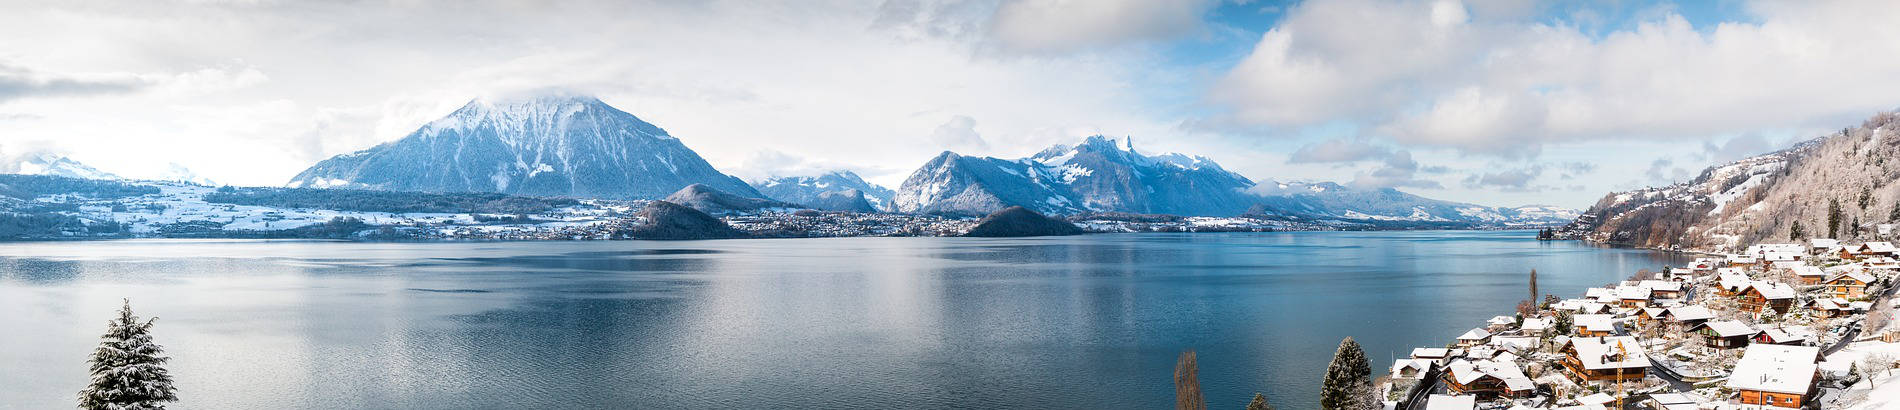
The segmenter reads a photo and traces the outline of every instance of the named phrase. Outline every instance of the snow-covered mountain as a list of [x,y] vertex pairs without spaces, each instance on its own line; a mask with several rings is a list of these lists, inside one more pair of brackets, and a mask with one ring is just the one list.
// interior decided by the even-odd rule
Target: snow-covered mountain
[[189,169],[178,163],[170,163],[168,167],[157,179],[163,181],[167,181],[180,182],[205,186],[216,186],[215,181],[197,174]]
[[88,179],[117,180],[122,178],[114,174],[100,170],[63,156],[49,153],[41,153],[24,156],[10,167],[12,173],[30,175],[47,175]]
[[1473,224],[1498,226],[1527,225],[1550,225],[1567,223],[1577,215],[1577,210],[1548,206],[1494,207],[1432,199],[1389,188],[1361,189],[1330,182],[1279,182],[1268,180],[1250,190],[1259,195],[1259,204],[1249,210],[1249,214],[1273,216],[1391,222]]
[[[859,210],[850,196],[858,196],[870,207],[869,211],[887,210],[895,194],[893,190],[865,181],[852,171],[838,170],[815,176],[777,176],[756,182],[752,185],[767,197],[781,201],[801,204],[827,210]],[[841,206],[854,209],[835,209]],[[857,194],[846,192],[856,190]]]
[[1608,194],[1562,231],[1569,236],[1644,247],[1731,251],[1757,242],[1802,240],[1807,238],[1866,239],[1874,236],[1874,225],[1900,221],[1900,184],[1891,183],[1900,176],[1900,113],[1890,112],[1875,115],[1861,125],[1801,143],[1782,150],[1713,166],[1687,182]]
[[718,171],[667,131],[589,96],[561,95],[499,100],[478,99],[398,140],[325,160],[299,174],[287,184],[292,187],[339,187],[410,191],[451,192],[494,192],[525,195],[588,197],[616,199],[657,199],[696,183],[744,197],[762,196],[741,180]]
[[1043,214],[1072,214],[1082,212],[1120,212],[1154,214],[1231,216],[1245,212],[1255,201],[1245,190],[1255,185],[1247,178],[1225,170],[1206,157],[1192,157],[1180,154],[1144,155],[1102,136],[1092,136],[1075,145],[1057,145],[1024,159],[963,156],[947,151],[932,159],[906,179],[896,194],[893,209],[904,212],[984,215],[1011,206],[1023,206]]

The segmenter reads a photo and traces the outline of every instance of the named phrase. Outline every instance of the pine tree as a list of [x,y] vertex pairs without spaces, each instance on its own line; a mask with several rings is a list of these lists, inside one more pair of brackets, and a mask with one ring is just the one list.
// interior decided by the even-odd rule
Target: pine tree
[[1799,221],[1794,221],[1791,228],[1790,233],[1789,240],[1798,240],[1806,235]]
[[1895,222],[1900,221],[1900,203],[1896,203],[1890,212],[1889,218],[1889,222]]
[[1245,410],[1274,410],[1274,407],[1267,402],[1263,394],[1257,392],[1255,396],[1252,400],[1245,408]]
[[1838,200],[1831,198],[1828,210],[1828,238],[1838,238],[1839,228],[1842,221],[1842,211]]
[[142,322],[132,312],[128,299],[123,306],[118,317],[108,322],[108,329],[89,361],[92,377],[89,385],[79,393],[79,407],[83,409],[134,409],[155,410],[164,408],[163,403],[178,401],[170,373],[162,365],[170,359],[160,356],[163,347],[154,343],[150,331],[156,317]]
[[1206,410],[1206,405],[1198,381],[1198,374],[1196,355],[1194,351],[1190,350],[1183,353],[1178,359],[1174,375],[1177,398],[1176,410]]
[[1380,408],[1383,404],[1378,402],[1372,392],[1370,364],[1361,346],[1349,336],[1341,342],[1331,363],[1328,368],[1322,387],[1320,402],[1321,408],[1327,410],[1363,410]]
[[1571,315],[1568,311],[1559,311],[1555,319],[1552,328],[1559,334],[1570,334],[1573,323],[1573,319]]

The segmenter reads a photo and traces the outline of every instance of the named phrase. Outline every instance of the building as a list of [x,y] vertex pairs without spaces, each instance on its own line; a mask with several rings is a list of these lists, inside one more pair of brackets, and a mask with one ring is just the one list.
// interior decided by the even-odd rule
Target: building
[[1785,284],[1756,281],[1752,283],[1739,294],[1738,300],[1743,310],[1761,313],[1767,313],[1771,310],[1775,313],[1786,313],[1791,309],[1796,298],[1796,291],[1790,286]]
[[1526,335],[1540,336],[1550,331],[1554,324],[1554,318],[1544,317],[1525,318],[1520,327],[1521,332]]
[[1691,328],[1691,332],[1707,337],[1707,346],[1725,349],[1747,346],[1749,342],[1758,332],[1747,324],[1734,320],[1724,320],[1706,322]]
[[1827,291],[1832,297],[1847,299],[1854,299],[1866,297],[1866,287],[1874,281],[1873,276],[1863,271],[1850,271],[1836,276],[1826,281]]
[[1437,365],[1437,362],[1431,359],[1421,359],[1411,358],[1409,359],[1396,359],[1389,373],[1393,379],[1418,380],[1424,379],[1426,375],[1431,369]]
[[1817,285],[1825,282],[1827,275],[1820,267],[1803,265],[1790,269],[1798,279],[1802,285]]
[[1572,316],[1573,322],[1573,330],[1579,336],[1589,337],[1608,336],[1613,336],[1616,332],[1614,316],[1607,314],[1581,314]]
[[1629,286],[1621,286],[1616,288],[1617,300],[1617,305],[1623,308],[1638,308],[1647,307],[1651,299],[1651,289],[1638,285],[1631,285]]
[[1660,280],[1645,280],[1640,282],[1639,286],[1649,289],[1651,296],[1656,299],[1678,299],[1683,296],[1684,286],[1683,282]]
[[1491,338],[1492,334],[1488,331],[1482,328],[1475,328],[1457,337],[1457,346],[1467,348],[1485,344]]
[[1753,344],[1771,344],[1800,346],[1808,344],[1819,340],[1812,331],[1806,328],[1795,326],[1788,326],[1784,327],[1773,327],[1764,329],[1751,340]]
[[1433,394],[1428,397],[1425,410],[1473,410],[1476,406],[1476,397],[1472,396],[1458,396]]
[[1840,250],[1841,246],[1840,242],[1836,239],[1820,238],[1815,238],[1809,240],[1809,253],[1813,255],[1820,255],[1836,253]]
[[1444,375],[1447,389],[1455,394],[1475,396],[1480,399],[1491,399],[1501,397],[1520,398],[1529,396],[1535,392],[1535,385],[1514,363],[1489,360],[1472,361],[1459,359],[1452,362]]
[[1695,326],[1703,323],[1715,317],[1714,313],[1705,307],[1696,305],[1680,306],[1668,308],[1662,315],[1669,334],[1677,334],[1684,333]]
[[1613,337],[1582,337],[1570,338],[1561,350],[1565,355],[1564,364],[1570,376],[1581,381],[1616,381],[1639,380],[1644,378],[1651,363],[1635,338],[1627,336]]
[[1816,390],[1815,383],[1818,378],[1819,347],[1762,344],[1749,347],[1734,368],[1726,386],[1739,392],[1739,399],[1743,405],[1759,405],[1792,408],[1801,407]]

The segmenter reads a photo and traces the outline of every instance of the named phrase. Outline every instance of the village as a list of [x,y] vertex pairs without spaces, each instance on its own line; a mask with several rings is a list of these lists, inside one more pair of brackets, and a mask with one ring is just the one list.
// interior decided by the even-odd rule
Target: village
[[1896,247],[1890,242],[1843,243],[1829,239],[1813,239],[1805,243],[1758,244],[1738,254],[1697,258],[1688,266],[1641,271],[1619,284],[1589,288],[1581,298],[1536,297],[1521,304],[1516,315],[1498,316],[1466,332],[1444,346],[1414,348],[1408,358],[1396,359],[1378,385],[1389,409],[1653,409],[1662,410],[1800,408],[1853,409],[1900,408],[1900,380],[1893,377],[1900,346],[1900,326],[1892,326]]

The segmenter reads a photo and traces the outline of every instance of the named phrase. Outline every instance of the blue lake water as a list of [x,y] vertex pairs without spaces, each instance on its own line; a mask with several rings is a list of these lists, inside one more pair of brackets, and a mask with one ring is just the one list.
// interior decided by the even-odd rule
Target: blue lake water
[[1532,231],[1097,235],[1029,239],[861,238],[656,242],[389,243],[135,240],[102,242],[0,243],[0,409],[70,408],[87,379],[85,358],[123,297],[143,316],[157,316],[156,339],[168,349],[183,408],[706,408],[1170,408],[1173,360],[1184,350],[1197,349],[1204,392],[1212,409],[1239,409],[1259,390],[1281,409],[1315,409],[1320,376],[1340,338],[1352,336],[1366,346],[1376,372],[1415,346],[1439,346],[1527,297],[1526,272],[1537,268],[1542,291],[1569,297],[1642,269],[1684,264],[1688,256],[1534,240]]

